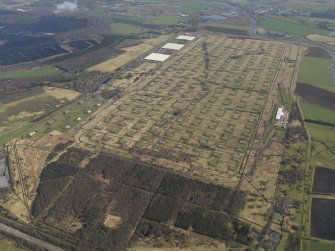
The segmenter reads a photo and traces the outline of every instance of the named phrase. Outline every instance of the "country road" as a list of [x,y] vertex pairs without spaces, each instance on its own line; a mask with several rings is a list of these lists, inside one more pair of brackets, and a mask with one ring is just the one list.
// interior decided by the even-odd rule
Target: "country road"
[[31,236],[24,233],[20,231],[8,226],[1,223],[0,224],[0,232],[5,234],[9,236],[21,239],[30,243],[46,249],[50,251],[65,251],[65,250],[48,243],[44,241]]

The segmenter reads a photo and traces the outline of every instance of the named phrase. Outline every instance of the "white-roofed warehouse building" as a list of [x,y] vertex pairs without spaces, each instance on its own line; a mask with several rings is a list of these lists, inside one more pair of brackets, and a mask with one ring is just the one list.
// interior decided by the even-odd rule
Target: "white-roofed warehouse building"
[[165,49],[178,50],[180,50],[184,45],[182,44],[172,43],[168,43],[166,44],[161,48]]
[[162,62],[166,60],[166,59],[170,57],[170,55],[158,53],[152,53],[146,57],[144,58],[147,60],[158,61]]
[[195,39],[195,37],[193,36],[181,35],[176,38],[179,40],[186,40],[191,41]]

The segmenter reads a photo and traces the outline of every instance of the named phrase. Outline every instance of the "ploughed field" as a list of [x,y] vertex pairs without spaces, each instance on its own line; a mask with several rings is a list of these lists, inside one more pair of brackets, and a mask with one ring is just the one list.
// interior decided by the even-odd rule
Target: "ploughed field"
[[[135,82],[128,81],[119,86],[125,89],[119,100],[103,111],[105,115],[94,122],[94,126],[81,131],[78,135],[79,139],[85,147],[101,150],[133,158],[137,158],[147,162],[151,162],[193,175],[218,179],[226,176],[231,182],[231,176],[236,174],[245,159],[246,154],[260,147],[263,127],[259,122],[261,118],[266,120],[270,117],[269,113],[273,97],[271,93],[286,51],[290,50],[290,45],[282,43],[244,39],[235,39],[217,35],[207,35],[187,44],[184,48],[161,65],[157,69],[153,74],[143,80]],[[270,107],[267,112],[263,112],[266,104]]]
[[73,237],[70,243],[58,235],[59,240],[58,244],[68,250],[122,250],[130,245],[134,245],[142,239],[149,237],[175,239],[174,243],[177,247],[186,243],[188,238],[184,230],[221,240],[226,240],[249,244],[252,239],[249,225],[235,218],[244,205],[245,193],[232,189],[195,180],[171,173],[162,168],[108,155],[93,155],[86,150],[75,148],[70,148],[55,161],[50,163],[43,169],[32,211],[35,220],[40,224],[46,224],[69,234]]
[[312,202],[311,223],[311,234],[313,237],[317,237],[322,239],[335,240],[335,231],[334,233],[335,225],[334,211],[335,209],[335,199],[316,198],[312,198]]
[[335,194],[335,170],[329,168],[321,167],[317,166],[315,170],[314,181],[312,193],[316,193],[331,194]]

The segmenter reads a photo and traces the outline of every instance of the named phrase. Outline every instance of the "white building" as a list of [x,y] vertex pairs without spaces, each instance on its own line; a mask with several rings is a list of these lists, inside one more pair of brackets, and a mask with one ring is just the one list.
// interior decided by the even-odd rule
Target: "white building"
[[152,53],[146,57],[144,58],[147,60],[157,61],[162,62],[166,60],[166,59],[170,57],[170,55],[157,53]]
[[181,35],[176,38],[179,40],[184,40],[191,41],[195,39],[195,37],[193,36]]
[[27,134],[31,137],[35,135],[37,133],[34,131]]
[[161,48],[165,49],[178,50],[180,50],[184,45],[182,44],[172,43],[168,43],[166,44]]
[[282,117],[283,115],[284,117],[285,112],[284,114],[284,110],[281,106],[280,108],[278,108],[276,115],[276,120],[280,120]]

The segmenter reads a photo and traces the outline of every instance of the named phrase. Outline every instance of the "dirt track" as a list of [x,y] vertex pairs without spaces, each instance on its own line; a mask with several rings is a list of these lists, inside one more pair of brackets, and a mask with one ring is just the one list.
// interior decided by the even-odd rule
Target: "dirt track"
[[1,232],[11,237],[13,237],[21,239],[30,243],[41,247],[51,251],[65,251],[65,250],[60,248],[41,240],[26,234],[13,228],[8,226],[1,223],[0,224],[0,232]]

